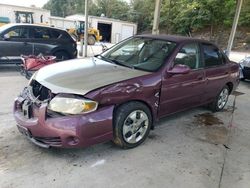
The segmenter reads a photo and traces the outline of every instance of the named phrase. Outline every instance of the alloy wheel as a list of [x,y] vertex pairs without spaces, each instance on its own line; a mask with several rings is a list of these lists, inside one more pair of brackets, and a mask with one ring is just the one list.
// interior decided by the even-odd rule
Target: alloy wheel
[[123,132],[122,130],[124,140],[128,143],[130,144],[134,144],[140,142],[138,141],[142,140],[146,133],[149,125],[149,118],[146,113],[140,110],[135,110],[128,115],[124,122],[123,127]]
[[218,101],[217,104],[218,108],[221,109],[226,105],[228,99],[229,93],[228,89],[226,88],[224,88],[219,95]]

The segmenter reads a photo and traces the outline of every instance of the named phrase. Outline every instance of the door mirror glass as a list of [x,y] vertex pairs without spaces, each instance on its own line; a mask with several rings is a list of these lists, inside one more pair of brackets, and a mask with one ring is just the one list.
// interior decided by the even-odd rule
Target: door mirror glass
[[185,74],[189,73],[191,69],[190,68],[189,66],[180,64],[176,64],[172,69],[167,71],[168,73],[173,74]]

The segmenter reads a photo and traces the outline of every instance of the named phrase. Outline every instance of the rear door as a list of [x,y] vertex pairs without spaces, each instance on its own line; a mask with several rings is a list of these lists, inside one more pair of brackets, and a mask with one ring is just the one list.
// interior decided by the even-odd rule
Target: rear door
[[201,103],[201,99],[204,94],[204,89],[205,77],[204,70],[202,66],[201,58],[200,53],[200,47],[198,43],[190,43],[184,45],[179,51],[176,56],[173,63],[172,67],[177,64],[181,64],[189,66],[192,70],[187,74],[177,74],[169,75],[168,73],[164,73],[162,80],[162,85],[160,103],[160,109],[159,113],[160,117],[189,108],[200,105]]
[[53,38],[49,28],[43,27],[32,27],[31,30],[31,34],[32,42],[34,46],[34,54],[37,55],[41,53],[45,55],[51,55],[51,49],[56,45],[56,41]]
[[200,46],[202,46],[202,58],[203,60],[206,79],[206,83],[205,92],[204,99],[203,97],[204,102],[209,102],[215,98],[226,83],[230,74],[228,65],[226,60],[224,56],[220,50],[215,46],[211,44],[205,43],[204,43]]
[[27,27],[23,26],[16,26],[9,29],[5,32],[3,32],[2,37],[5,35],[6,36],[8,36],[8,38],[0,41],[0,57],[20,57],[20,55],[28,55],[32,53],[32,46],[30,42],[29,44],[29,31]]

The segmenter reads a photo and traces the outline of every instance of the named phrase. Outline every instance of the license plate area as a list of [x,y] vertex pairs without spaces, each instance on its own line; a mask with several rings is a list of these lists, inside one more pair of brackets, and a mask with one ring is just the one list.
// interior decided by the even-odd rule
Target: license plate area
[[30,131],[26,128],[22,126],[18,125],[17,125],[19,132],[27,137],[31,138],[32,137]]
[[27,100],[26,99],[23,103],[22,108],[22,110],[24,117],[29,118],[27,119],[31,118],[32,114],[31,102],[30,102]]

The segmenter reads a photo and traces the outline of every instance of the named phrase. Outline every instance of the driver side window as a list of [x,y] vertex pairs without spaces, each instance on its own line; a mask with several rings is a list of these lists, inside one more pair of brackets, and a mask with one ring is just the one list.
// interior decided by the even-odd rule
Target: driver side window
[[16,27],[10,30],[6,33],[5,34],[6,36],[7,34],[9,38],[14,39],[23,39],[28,38],[28,29],[24,27]]
[[190,67],[192,69],[197,69],[201,67],[200,62],[200,53],[198,44],[194,43],[190,44],[188,44],[184,45],[178,53],[174,61],[174,65],[179,64],[186,65]]

